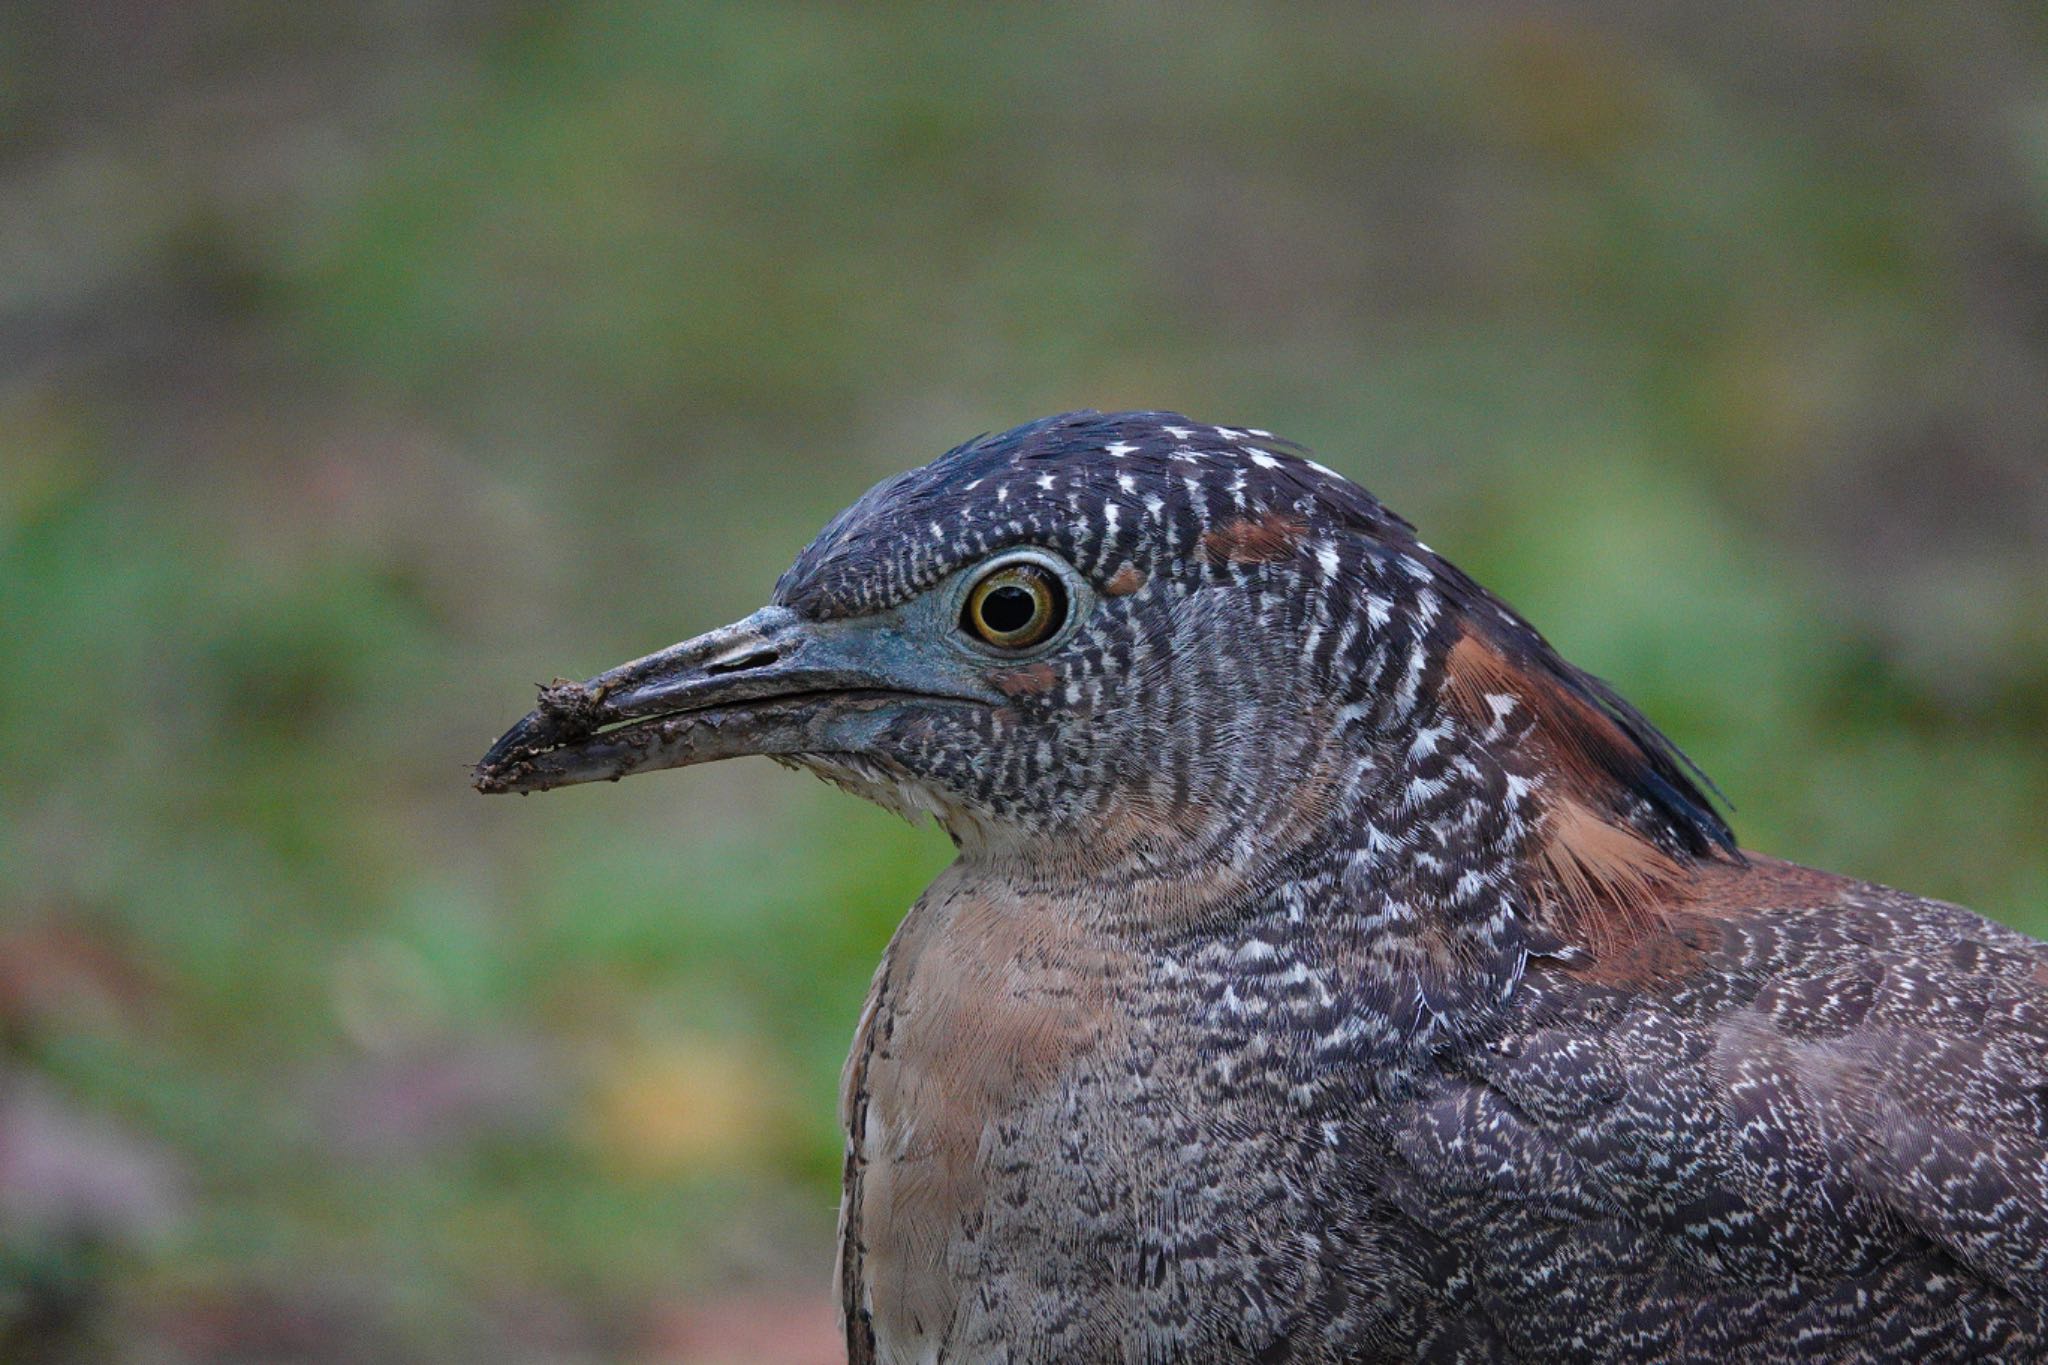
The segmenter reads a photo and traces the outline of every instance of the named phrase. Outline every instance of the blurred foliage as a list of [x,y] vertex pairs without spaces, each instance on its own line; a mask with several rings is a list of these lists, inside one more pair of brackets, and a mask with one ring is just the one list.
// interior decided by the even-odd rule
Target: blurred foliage
[[1374,489],[1669,729],[1723,783],[1750,846],[1944,895],[2040,933],[2048,924],[2048,17],[2005,4],[1787,5],[817,7],[411,0],[331,7],[48,2],[0,8],[0,943],[0,1357],[63,1360],[829,1360],[834,1077],[869,970],[897,915],[947,857],[943,840],[762,763],[519,802],[475,800],[464,770],[542,678],[586,673],[748,611],[819,523],[873,480],[977,432],[1069,407],[1163,406],[1289,432]]

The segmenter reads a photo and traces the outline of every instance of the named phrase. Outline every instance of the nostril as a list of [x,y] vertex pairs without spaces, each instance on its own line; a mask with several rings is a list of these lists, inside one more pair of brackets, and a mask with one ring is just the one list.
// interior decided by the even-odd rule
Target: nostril
[[754,669],[774,663],[779,657],[779,649],[769,645],[746,645],[715,658],[704,665],[704,671],[708,674],[724,674]]

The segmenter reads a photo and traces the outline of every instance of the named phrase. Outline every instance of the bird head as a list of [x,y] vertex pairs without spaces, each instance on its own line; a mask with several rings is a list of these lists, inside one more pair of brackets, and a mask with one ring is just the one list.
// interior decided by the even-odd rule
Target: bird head
[[577,683],[555,683],[479,764],[475,784],[486,792],[524,792],[754,753],[804,767],[906,815],[933,815],[968,857],[1049,882],[1117,870],[1128,883],[1176,887],[1175,904],[1224,897],[1337,850],[1455,878],[1505,859],[1552,826],[1575,821],[1593,864],[1618,847],[1675,859],[1730,841],[1680,754],[1604,685],[1564,663],[1525,622],[1424,545],[1411,527],[1361,488],[1264,431],[1203,425],[1174,414],[1078,412],[980,438],[875,487],[831,522],[778,581],[770,604],[742,620]]

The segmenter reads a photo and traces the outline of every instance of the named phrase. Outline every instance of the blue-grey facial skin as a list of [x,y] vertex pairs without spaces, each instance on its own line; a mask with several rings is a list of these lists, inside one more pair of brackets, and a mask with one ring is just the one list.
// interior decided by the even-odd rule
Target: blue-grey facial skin
[[960,650],[933,649],[933,602],[920,600],[855,620],[812,622],[781,606],[768,606],[737,622],[608,671],[580,684],[559,684],[544,693],[542,705],[499,741],[480,767],[479,778],[491,790],[533,791],[737,756],[883,752],[888,728],[909,714],[997,704],[1003,699],[979,678],[978,662]]
[[[910,816],[933,814],[951,825],[964,818],[946,774],[960,775],[944,756],[989,751],[1017,729],[1018,713],[1006,688],[1017,673],[1069,647],[1099,603],[1095,589],[1066,561],[1040,550],[1014,547],[957,570],[929,590],[856,616],[809,620],[786,605],[769,605],[740,621],[588,679],[548,689],[541,706],[499,741],[478,771],[485,790],[532,791],[751,754],[801,762]],[[1052,631],[1025,648],[1004,648],[982,641],[961,620],[969,594],[988,574],[1025,565],[1058,580],[1062,610]]]

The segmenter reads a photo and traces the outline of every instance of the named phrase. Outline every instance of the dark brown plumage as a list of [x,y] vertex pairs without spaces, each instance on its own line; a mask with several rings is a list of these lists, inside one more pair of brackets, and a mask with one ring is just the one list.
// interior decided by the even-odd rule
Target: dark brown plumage
[[1204,426],[1170,414],[1073,414],[972,443],[874,490],[824,531],[753,618],[545,697],[479,767],[484,790],[527,790],[746,753],[769,753],[948,829],[961,856],[909,913],[878,970],[846,1073],[847,1154],[840,1279],[852,1361],[2035,1360],[2048,1353],[2048,948],[1955,907],[1740,852],[1692,766],[1641,716],[1361,491],[1263,432]]

